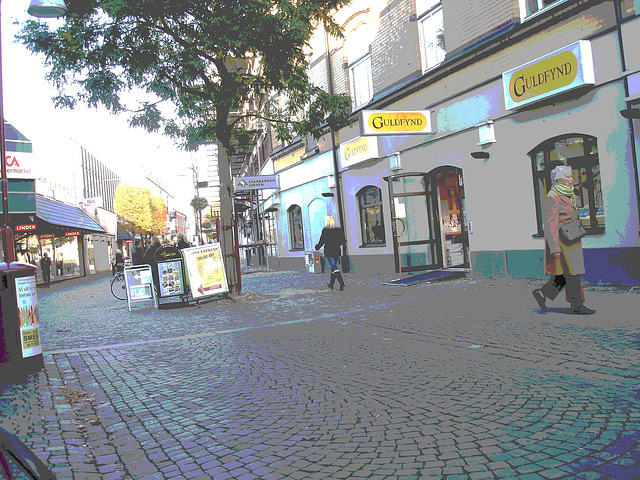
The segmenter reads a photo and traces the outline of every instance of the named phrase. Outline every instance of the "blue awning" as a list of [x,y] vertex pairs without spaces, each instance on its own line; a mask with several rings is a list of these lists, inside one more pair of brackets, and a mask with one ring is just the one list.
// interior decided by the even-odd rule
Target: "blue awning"
[[79,230],[85,233],[107,233],[105,229],[82,209],[38,194],[36,198],[37,210],[37,217],[52,226],[65,227],[70,230]]

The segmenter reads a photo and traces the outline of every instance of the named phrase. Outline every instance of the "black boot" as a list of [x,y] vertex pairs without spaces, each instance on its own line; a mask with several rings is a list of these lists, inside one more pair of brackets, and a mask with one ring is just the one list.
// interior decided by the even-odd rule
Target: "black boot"
[[335,276],[338,281],[340,285],[339,291],[343,291],[345,286],[341,273],[339,271],[335,273]]
[[330,281],[327,285],[330,289],[334,289],[333,288],[335,281],[336,277],[334,272],[332,272],[331,275]]

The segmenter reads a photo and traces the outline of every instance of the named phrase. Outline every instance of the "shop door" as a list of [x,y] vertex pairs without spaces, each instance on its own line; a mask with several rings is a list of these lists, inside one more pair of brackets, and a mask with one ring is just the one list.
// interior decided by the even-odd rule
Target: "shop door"
[[462,268],[469,268],[468,247],[468,236],[466,224],[465,199],[462,169],[450,166],[444,166],[435,169],[428,174],[433,177],[437,191],[439,214],[441,221],[443,263],[445,268],[461,267]]
[[434,182],[435,177],[422,173],[406,173],[387,177],[391,202],[392,230],[396,269],[396,273],[442,268],[442,253],[440,224],[436,202],[436,190]]

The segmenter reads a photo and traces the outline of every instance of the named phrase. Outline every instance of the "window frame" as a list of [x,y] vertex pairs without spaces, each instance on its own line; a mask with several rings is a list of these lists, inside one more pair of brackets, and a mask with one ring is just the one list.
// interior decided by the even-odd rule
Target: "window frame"
[[[519,0],[520,16],[522,21],[530,19],[562,3],[564,3],[569,0],[553,0],[547,5],[544,4],[545,0]],[[538,9],[529,13],[529,8],[528,4],[531,2],[535,2]]]
[[[349,78],[353,110],[356,110],[369,103],[373,97],[373,87],[372,70],[371,57],[370,53],[368,53],[354,61],[348,65]],[[355,72],[358,67],[362,67],[364,64],[366,72],[363,76],[362,72],[356,76]],[[366,77],[364,82],[362,81],[356,82],[356,78],[363,80],[362,77]],[[365,91],[366,96],[358,95],[357,93]],[[358,86],[361,86],[366,83],[366,89],[358,88]]]
[[[569,133],[549,138],[527,153],[531,160],[534,195],[536,214],[537,233],[533,234],[533,238],[544,238],[542,211],[542,196],[540,191],[543,186],[546,195],[551,187],[551,179],[550,174],[552,169],[559,165],[571,165],[573,173],[584,167],[587,179],[583,186],[587,191],[589,206],[588,215],[589,225],[583,223],[588,235],[596,235],[603,234],[606,228],[604,203],[602,197],[602,186],[601,177],[598,184],[601,204],[598,208],[595,201],[596,193],[594,186],[594,168],[597,168],[599,176],[600,169],[599,156],[596,137],[589,135],[577,133]],[[550,155],[557,143],[572,138],[582,138],[583,155],[555,160],[551,160]],[[602,209],[602,226],[598,225],[597,214],[600,208]],[[539,159],[544,168],[539,168]]]
[[[287,218],[289,230],[289,251],[304,251],[305,247],[303,218],[302,213],[302,208],[298,205],[292,205],[287,210]],[[298,224],[300,229],[300,241],[296,241],[296,231],[295,229]]]
[[[436,67],[445,61],[446,55],[446,48],[440,47],[437,43],[437,32],[429,32],[434,36],[429,39],[429,46],[435,44],[432,55],[436,55],[436,63],[430,64],[428,60],[430,56],[427,51],[427,37],[425,33],[426,29],[424,27],[425,22],[430,19],[439,14],[442,18],[441,26],[444,33],[444,20],[443,15],[442,2],[440,1],[419,14],[417,19],[418,25],[419,40],[420,56],[422,64],[422,72],[424,73]],[[439,59],[441,53],[442,58]]]
[[[384,222],[384,205],[383,201],[382,190],[380,187],[373,185],[367,185],[362,188],[356,193],[356,197],[358,208],[361,239],[361,247],[382,247],[386,246],[386,234]],[[371,238],[368,227],[368,219],[367,210],[372,208],[375,209],[375,208],[379,209],[379,218],[382,229],[382,240],[376,241]],[[378,198],[378,202],[365,205],[362,204],[368,192],[375,189]]]

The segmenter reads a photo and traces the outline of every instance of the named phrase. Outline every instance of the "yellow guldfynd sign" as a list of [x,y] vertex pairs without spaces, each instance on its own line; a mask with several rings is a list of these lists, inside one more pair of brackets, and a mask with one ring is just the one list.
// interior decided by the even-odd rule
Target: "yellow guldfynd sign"
[[363,135],[381,135],[394,134],[399,135],[422,134],[427,134],[432,133],[431,124],[431,116],[429,111],[380,111],[364,110],[361,114],[361,130]]
[[377,138],[373,137],[365,137],[363,136],[341,145],[341,168],[346,168],[366,160],[379,157]]
[[586,41],[579,41],[503,74],[503,83],[505,102],[505,108],[512,109],[569,90],[585,85],[595,83],[595,77],[590,43]]

